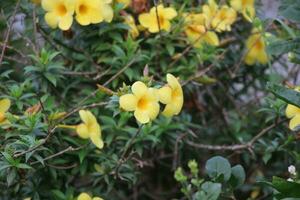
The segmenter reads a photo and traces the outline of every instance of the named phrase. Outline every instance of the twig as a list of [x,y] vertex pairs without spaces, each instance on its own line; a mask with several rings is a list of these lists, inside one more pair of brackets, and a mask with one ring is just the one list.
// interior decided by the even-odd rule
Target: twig
[[285,121],[286,120],[281,120],[281,121],[274,123],[271,125],[263,129],[254,137],[251,140],[244,144],[225,145],[211,145],[194,143],[194,142],[188,140],[185,142],[191,146],[201,149],[211,150],[218,151],[234,151],[247,149],[248,151],[252,152],[253,146],[255,142],[267,133],[278,125]]
[[11,22],[8,27],[7,33],[5,37],[4,43],[0,57],[0,66],[1,66],[4,56],[6,48],[9,38],[12,26],[14,22],[15,17],[18,9],[20,5],[20,0],[18,0],[15,7],[13,14],[11,20],[12,18]]
[[143,123],[139,128],[136,133],[131,139],[129,143],[126,143],[129,145],[126,145],[125,149],[122,154],[119,160],[118,161],[117,165],[114,171],[115,176],[116,178],[119,177],[119,170],[122,165],[126,162],[128,158],[125,158],[125,157],[127,154],[129,150],[133,144],[135,140],[141,131],[143,127]]

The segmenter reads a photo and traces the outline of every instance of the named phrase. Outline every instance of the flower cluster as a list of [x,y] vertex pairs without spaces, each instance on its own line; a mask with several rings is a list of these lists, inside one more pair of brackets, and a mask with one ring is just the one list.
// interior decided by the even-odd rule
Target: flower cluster
[[59,27],[62,30],[69,30],[73,22],[73,16],[75,13],[75,18],[77,22],[81,25],[85,26],[91,24],[96,24],[104,21],[111,22],[113,17],[113,10],[110,4],[112,2],[109,0],[42,0],[41,4],[43,8],[46,12],[45,16],[45,20],[50,27],[55,28]]
[[172,74],[167,74],[167,84],[159,89],[147,87],[143,82],[139,81],[135,82],[131,87],[132,94],[125,94],[121,96],[119,101],[120,107],[126,111],[134,111],[134,115],[137,120],[138,121],[143,124],[155,119],[158,116],[160,108],[159,102],[166,105],[162,113],[165,117],[171,117],[178,114],[181,110],[183,105],[183,93],[182,88],[178,80]]

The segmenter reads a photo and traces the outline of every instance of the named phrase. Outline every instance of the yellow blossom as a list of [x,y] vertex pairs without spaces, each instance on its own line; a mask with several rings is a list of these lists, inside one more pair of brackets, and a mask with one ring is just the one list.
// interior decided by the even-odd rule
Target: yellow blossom
[[[289,127],[291,130],[295,130],[300,124],[300,108],[291,104],[288,104],[286,108],[285,115],[286,113],[286,117],[291,119],[289,123]],[[295,89],[298,93],[300,90],[300,88],[298,87],[297,87]]]
[[226,5],[223,5],[220,9],[219,7],[215,2],[214,0],[209,0],[207,5],[203,5],[202,11],[205,16],[206,17],[205,22],[206,27],[209,28],[214,29],[219,32],[224,31],[230,31],[231,29],[231,25],[235,22],[236,18],[236,11]]
[[139,20],[140,24],[146,28],[152,33],[160,32],[159,31],[159,29],[167,31],[170,31],[171,27],[171,25],[170,20],[171,20],[177,16],[177,13],[175,9],[170,7],[166,8],[161,4],[157,6],[157,10],[156,11],[156,7],[152,7],[149,13],[144,13],[139,15]]
[[212,20],[211,24],[212,28],[219,32],[224,31],[229,31],[231,30],[231,26],[236,20],[237,15],[235,10],[225,5],[221,7],[220,10],[218,10],[216,14]]
[[76,0],[76,9],[75,7],[76,15],[76,19],[79,24],[84,26],[87,25],[92,24],[96,24],[102,22],[102,21],[111,22],[113,17],[113,10],[110,4],[112,0]]
[[100,126],[95,117],[90,111],[84,110],[80,110],[79,113],[80,117],[83,122],[83,123],[74,126],[70,125],[59,125],[59,127],[64,128],[76,129],[76,131],[79,136],[80,137],[84,139],[90,139],[94,145],[100,149],[102,149],[104,145],[103,141],[101,137],[101,130]]
[[135,38],[139,36],[139,31],[136,25],[134,18],[130,15],[127,15],[123,18],[125,18],[125,23],[129,26],[130,30],[129,28],[129,33],[133,39],[134,38]]
[[245,19],[249,21],[251,23],[255,16],[255,5],[254,7],[255,0],[231,0],[230,3],[233,8],[237,11],[242,13]]
[[185,33],[187,36],[189,41],[196,47],[201,47],[202,43],[206,43],[214,46],[218,46],[219,45],[219,41],[218,37],[216,33],[212,31],[207,31],[206,27],[205,26],[205,19],[206,19],[204,14],[197,14],[191,13],[189,14],[184,14],[185,25],[184,29]]
[[162,114],[167,117],[171,117],[174,115],[178,115],[180,112],[182,108],[184,99],[183,94],[182,88],[178,80],[171,74],[167,74],[167,85],[164,86],[158,90],[159,95],[159,99],[161,103],[166,104],[165,108]]
[[256,61],[262,64],[266,64],[268,61],[268,57],[266,51],[266,47],[265,42],[260,30],[258,29],[253,29],[251,36],[247,39],[246,43],[247,53],[245,57],[245,60],[246,64],[251,65],[255,64]]
[[75,7],[75,0],[42,0],[42,8],[48,12],[45,15],[45,20],[50,27],[53,28],[57,28],[57,26],[62,30],[67,30],[71,27],[73,20],[73,15]]
[[11,101],[8,99],[4,99],[0,100],[0,126],[3,126],[9,124],[9,121],[6,119],[5,114],[9,109],[11,105]]
[[151,120],[155,119],[157,116],[159,112],[159,108],[158,97],[156,89],[152,88],[148,88],[143,82],[139,81],[138,81],[133,84],[131,88],[132,92],[132,94],[126,94],[121,96],[119,102],[121,108],[127,111],[134,111],[134,115],[137,120],[141,123],[147,123]]
[[77,200],[104,200],[102,198],[98,197],[94,197],[92,198],[89,194],[85,193],[81,193],[77,198]]
[[131,3],[133,1],[129,0],[116,0],[117,3],[119,3],[123,4],[123,8],[124,8],[128,7]]

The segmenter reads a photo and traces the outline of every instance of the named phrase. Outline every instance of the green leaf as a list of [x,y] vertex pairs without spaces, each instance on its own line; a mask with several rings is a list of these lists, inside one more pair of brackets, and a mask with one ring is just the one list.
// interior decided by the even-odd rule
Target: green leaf
[[32,167],[26,164],[20,163],[22,164],[17,164],[16,167],[22,169],[31,169]]
[[201,185],[201,187],[202,191],[200,191],[195,194],[193,199],[198,200],[217,200],[221,192],[221,187],[222,185],[220,183],[206,182]]
[[298,107],[300,107],[300,92],[298,92],[292,89],[289,89],[280,85],[271,83],[268,83],[267,85],[267,89],[271,92],[277,97],[290,104],[294,105]]
[[296,38],[295,38],[287,40],[282,40],[276,41],[268,45],[267,50],[269,54],[274,55],[278,55],[290,52],[295,50],[300,49],[300,38],[298,37]]
[[10,154],[6,152],[2,152],[2,154],[5,158],[11,165],[15,166],[16,162]]
[[231,185],[234,187],[238,187],[242,185],[243,184],[244,184],[246,177],[244,168],[241,165],[237,165],[231,168],[231,175],[232,173],[230,180]]
[[296,21],[300,21],[300,0],[281,0],[281,4],[279,8],[279,14],[283,16],[288,19]]
[[210,178],[218,179],[222,181],[228,181],[231,175],[231,166],[228,160],[220,156],[215,156],[207,161],[205,167],[206,171]]
[[288,197],[300,198],[300,184],[295,182],[291,182],[286,180],[279,177],[274,176],[272,182],[273,188],[274,188],[279,192],[281,193],[281,196]]

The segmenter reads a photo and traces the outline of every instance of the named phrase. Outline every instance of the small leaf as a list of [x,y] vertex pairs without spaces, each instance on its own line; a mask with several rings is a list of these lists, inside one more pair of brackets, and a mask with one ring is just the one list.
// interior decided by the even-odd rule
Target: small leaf
[[220,178],[224,180],[224,181],[228,181],[231,175],[231,166],[228,160],[220,156],[215,156],[207,161],[205,167],[206,171],[210,178],[218,179]]
[[241,165],[237,165],[231,168],[231,175],[232,173],[230,180],[230,182],[233,187],[237,187],[242,185],[245,181],[246,176],[245,173],[244,169]]
[[267,89],[271,91],[275,96],[290,104],[294,105],[298,107],[300,107],[300,92],[294,91],[293,89],[289,89],[280,85],[271,83],[268,83],[267,85]]

